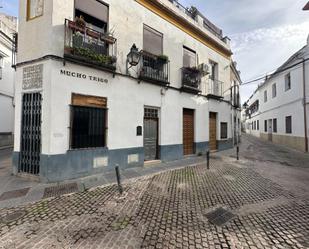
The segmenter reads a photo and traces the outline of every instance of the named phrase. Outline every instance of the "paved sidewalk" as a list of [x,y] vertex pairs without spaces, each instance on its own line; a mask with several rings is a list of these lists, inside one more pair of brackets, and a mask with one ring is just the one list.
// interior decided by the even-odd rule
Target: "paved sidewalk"
[[[91,188],[81,192],[47,199],[17,207],[0,209],[0,249],[17,248],[45,248],[101,248],[170,248],[253,249],[262,248],[280,249],[309,248],[309,178],[308,155],[243,135],[239,162],[235,158],[235,149],[211,155],[210,171],[206,169],[203,158],[190,158],[183,160],[181,166],[178,161],[167,165],[144,169],[144,176],[134,178],[138,173],[132,169],[128,172],[124,172],[128,178],[123,185],[124,193],[120,195],[116,184],[112,184]],[[98,177],[95,182],[83,180],[90,185],[100,182]]]
[[[116,183],[116,176],[114,170],[104,173],[78,179],[66,181],[59,183],[45,184],[14,176],[11,173],[11,157],[10,159],[11,150],[0,151],[0,209],[1,208],[10,207],[14,207],[25,204],[38,201],[44,198],[44,193],[47,188],[54,187],[53,195],[55,196],[65,192],[65,193],[72,192],[81,192],[92,187],[108,185],[109,184]],[[120,171],[122,181],[124,182],[129,179],[140,177],[164,171],[183,167],[199,163],[205,161],[205,157],[197,157],[189,157],[185,159],[166,163],[156,163],[140,168],[133,168]],[[25,191],[21,197],[17,197],[24,189]],[[4,193],[8,198],[1,198]],[[65,189],[67,186],[71,187],[69,190]],[[72,188],[72,185],[77,186]]]

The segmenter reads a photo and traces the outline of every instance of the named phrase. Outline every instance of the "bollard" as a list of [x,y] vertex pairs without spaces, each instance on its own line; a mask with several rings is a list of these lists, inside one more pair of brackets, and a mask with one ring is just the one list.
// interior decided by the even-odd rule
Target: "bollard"
[[239,160],[239,146],[237,146],[237,160]]
[[210,154],[209,149],[206,153],[207,165],[207,169],[209,170],[210,156]]
[[119,166],[116,166],[115,168],[117,181],[119,193],[121,194],[123,193],[123,189],[121,185],[121,179],[120,175]]

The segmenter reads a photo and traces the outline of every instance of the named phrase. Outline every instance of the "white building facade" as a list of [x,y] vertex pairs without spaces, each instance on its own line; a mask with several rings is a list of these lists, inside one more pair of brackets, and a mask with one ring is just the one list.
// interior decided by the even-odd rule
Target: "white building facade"
[[309,132],[308,127],[309,105],[309,37],[306,45],[291,57],[272,75],[260,86],[246,103],[245,116],[245,123],[246,133],[280,144],[286,145],[295,149],[308,152],[308,136]]
[[15,71],[12,67],[13,45],[13,34],[16,33],[17,27],[17,18],[0,13],[0,148],[6,147],[13,146],[14,122],[14,83]]
[[[106,1],[91,0],[87,1],[73,0],[32,1],[20,1],[20,9],[16,84],[15,141],[13,161],[15,174],[29,174],[37,176],[42,181],[51,182],[80,177],[107,171],[118,165],[123,168],[143,166],[146,161],[159,160],[165,162],[180,159],[188,155],[201,154],[209,150],[221,150],[233,147],[234,116],[239,121],[239,97],[238,86],[232,91],[231,53],[228,39],[222,37],[222,31],[212,24],[195,9],[185,10],[173,1],[128,0]],[[232,82],[237,86],[241,80]]]

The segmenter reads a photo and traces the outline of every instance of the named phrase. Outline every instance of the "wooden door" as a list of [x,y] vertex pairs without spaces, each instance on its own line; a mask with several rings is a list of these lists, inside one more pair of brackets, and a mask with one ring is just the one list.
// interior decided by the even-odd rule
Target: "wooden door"
[[217,150],[217,114],[212,112],[210,112],[209,115],[209,147],[211,151],[216,150]]
[[144,119],[144,151],[145,161],[150,161],[158,159],[158,120],[159,122],[158,115],[158,110],[156,109],[149,108],[145,108]]
[[184,155],[190,155],[194,154],[194,110],[188,109],[183,109],[183,150]]

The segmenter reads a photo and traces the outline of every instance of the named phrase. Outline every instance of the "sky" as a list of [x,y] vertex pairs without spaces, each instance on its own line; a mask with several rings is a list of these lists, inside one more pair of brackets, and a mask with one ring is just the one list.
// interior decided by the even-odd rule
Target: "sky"
[[[246,82],[252,80],[271,72],[282,64],[294,53],[303,47],[306,43],[307,37],[309,34],[309,11],[301,11],[308,0],[203,0],[178,0],[185,6],[195,6],[211,21],[223,30],[224,34],[231,38],[231,43],[233,54],[233,59],[237,62],[237,66],[241,73],[242,82]],[[18,15],[18,0],[0,0],[1,11],[16,16]],[[257,86],[257,84],[248,84],[241,87],[242,102],[246,101],[251,95]]]
[[[309,34],[309,11],[302,10],[308,0],[205,0],[181,0],[181,3],[186,6],[195,6],[211,21],[223,30],[224,34],[230,37],[233,54],[233,58],[237,63],[238,70],[240,70],[242,81],[246,82],[257,78],[273,71],[285,62],[291,56],[305,45]],[[244,102],[250,97],[258,84],[249,84],[241,86],[241,94],[242,102]]]

